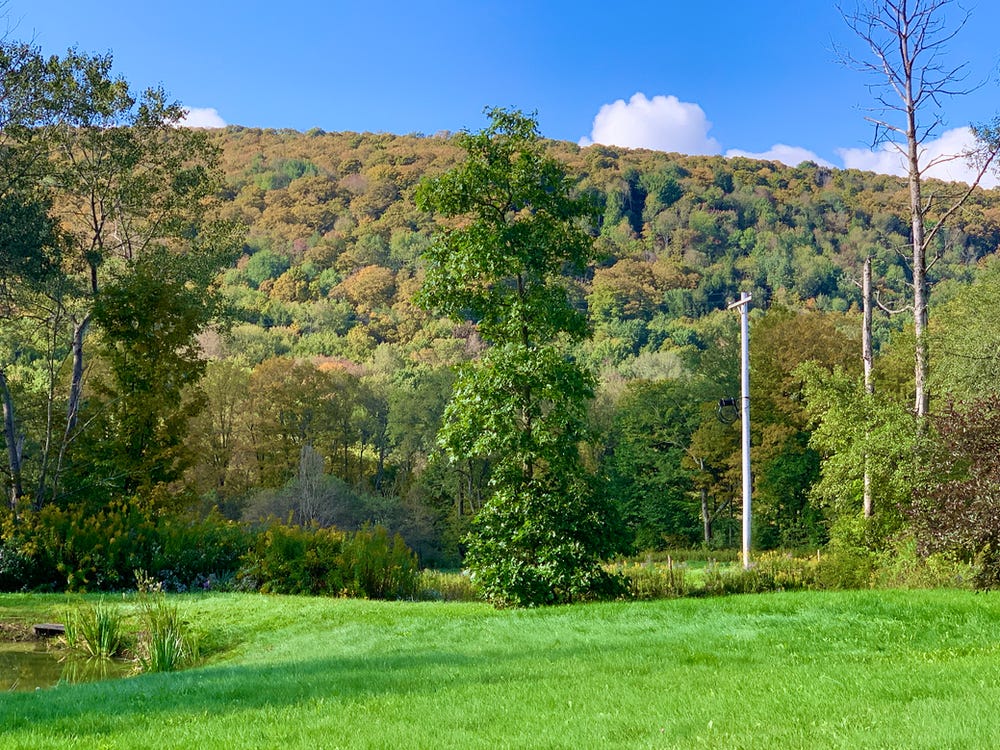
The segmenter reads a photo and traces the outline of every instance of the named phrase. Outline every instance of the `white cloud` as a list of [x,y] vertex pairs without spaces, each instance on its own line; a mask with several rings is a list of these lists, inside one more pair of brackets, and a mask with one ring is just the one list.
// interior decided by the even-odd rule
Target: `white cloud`
[[[964,127],[943,132],[941,137],[924,143],[921,159],[922,164],[933,164],[923,175],[944,180],[970,183],[979,171],[963,155],[971,150],[976,142],[970,128]],[[845,167],[894,175],[905,176],[907,172],[905,155],[891,144],[884,144],[875,151],[859,148],[844,148],[837,151],[843,161]],[[980,184],[986,188],[996,187],[1000,182],[992,170],[984,176]]]
[[227,124],[221,117],[215,108],[185,108],[185,115],[178,123],[179,127],[202,128],[224,128]]
[[754,153],[738,149],[730,149],[725,152],[725,157],[743,157],[760,160],[780,162],[789,166],[796,166],[805,161],[811,161],[821,166],[830,167],[835,166],[813,152],[805,148],[778,143],[774,145],[766,152]]
[[721,150],[719,143],[708,135],[711,126],[699,104],[680,102],[677,97],[658,95],[649,100],[642,92],[633,95],[627,103],[622,99],[602,106],[594,119],[590,137],[581,139],[580,146],[587,146],[595,143],[630,148],[641,148],[688,154],[718,154]]
[[[640,148],[694,155],[711,155],[723,153],[717,140],[709,135],[712,125],[702,108],[696,103],[682,102],[674,95],[657,95],[650,98],[638,91],[627,102],[622,99],[602,106],[593,121],[591,136],[580,139],[579,145],[585,147],[595,143],[630,148]],[[940,138],[924,143],[921,164],[933,164],[925,171],[925,176],[951,181],[971,182],[978,172],[964,155],[971,150],[975,142],[971,129],[964,127],[943,132]],[[893,145],[886,144],[875,150],[860,148],[844,148],[836,150],[845,167],[902,176],[906,174],[905,158]],[[725,156],[776,161],[795,167],[806,160],[828,168],[835,166],[806,148],[778,143],[765,152],[752,152],[733,148],[725,151]],[[980,184],[984,189],[1000,186],[1000,178],[992,171],[984,176]]]

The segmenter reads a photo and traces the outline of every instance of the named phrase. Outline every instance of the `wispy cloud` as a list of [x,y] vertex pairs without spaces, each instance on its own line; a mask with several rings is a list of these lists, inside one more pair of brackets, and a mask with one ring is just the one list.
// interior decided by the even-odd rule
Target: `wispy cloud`
[[215,108],[185,108],[185,115],[178,123],[179,127],[202,128],[224,128],[227,124]]

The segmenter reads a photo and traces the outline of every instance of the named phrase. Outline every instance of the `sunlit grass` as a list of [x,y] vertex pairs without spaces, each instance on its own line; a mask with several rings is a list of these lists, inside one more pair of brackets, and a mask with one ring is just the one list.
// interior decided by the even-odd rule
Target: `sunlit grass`
[[[3,748],[402,748],[604,748],[608,747],[717,748],[894,748],[991,747],[1000,744],[1000,638],[1000,597],[958,591],[805,592],[500,611],[475,603],[398,603],[245,595],[170,598],[203,639],[209,663],[191,670],[8,696],[0,704]],[[56,597],[15,598],[17,611],[47,612]],[[0,620],[5,616],[7,597],[0,597]]]

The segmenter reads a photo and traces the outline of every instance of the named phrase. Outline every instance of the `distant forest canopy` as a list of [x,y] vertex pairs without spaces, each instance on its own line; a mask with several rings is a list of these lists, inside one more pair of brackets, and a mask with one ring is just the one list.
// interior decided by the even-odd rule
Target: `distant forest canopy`
[[[444,319],[417,305],[425,254],[443,220],[417,208],[413,198],[420,180],[456,166],[463,153],[448,133],[434,136],[280,131],[230,127],[216,131],[170,131],[179,141],[207,139],[220,156],[221,194],[186,194],[184,180],[143,180],[150,193],[185,194],[174,222],[140,224],[173,231],[141,254],[111,264],[84,252],[85,263],[54,265],[34,288],[14,284],[4,329],[8,431],[29,436],[3,440],[18,470],[0,469],[0,484],[11,499],[4,544],[24,550],[56,548],[71,557],[99,547],[73,538],[102,538],[110,517],[134,525],[133,515],[204,520],[281,521],[354,530],[376,523],[401,534],[427,565],[459,566],[469,525],[490,494],[491,457],[450,462],[436,441],[458,368],[486,350],[475,322]],[[882,451],[874,464],[879,544],[906,524],[901,512],[911,496],[913,346],[908,264],[908,200],[905,179],[804,163],[796,167],[742,158],[692,156],[545,141],[549,153],[565,164],[576,194],[589,197],[595,208],[590,226],[599,261],[564,280],[572,304],[587,316],[592,335],[571,350],[598,380],[580,456],[595,490],[613,501],[626,547],[638,551],[701,544],[739,546],[740,424],[718,419],[717,401],[739,395],[739,319],[726,304],[751,291],[751,381],[755,549],[814,549],[830,540],[841,520],[861,517],[860,444],[877,438]],[[1000,202],[996,192],[977,189],[932,247],[933,408],[943,413],[950,395],[966,398],[997,387],[996,335],[980,314],[1000,287],[1000,267],[989,262],[1000,245]],[[872,256],[877,298],[899,314],[875,314],[877,410],[861,396],[861,267]],[[93,304],[94,317],[39,319],[54,291],[66,290],[68,312],[80,301]],[[926,219],[966,186],[926,181],[936,199]],[[30,528],[45,536],[56,522],[66,543],[34,543]],[[97,551],[65,564],[76,570],[98,570]],[[113,582],[130,576],[135,565],[123,552]],[[84,284],[88,271],[117,273],[100,286]],[[35,521],[16,526],[18,507],[36,509]],[[127,216],[145,218],[148,201],[136,199]],[[120,178],[129,190],[135,171],[124,161]],[[143,141],[155,158],[159,139]],[[105,130],[86,131],[102,144]],[[188,164],[183,154],[165,167]]]
[[[696,320],[722,309],[743,290],[752,291],[755,308],[784,307],[840,314],[859,309],[861,266],[865,257],[874,256],[879,297],[887,306],[900,307],[906,298],[908,229],[906,184],[904,178],[823,167],[807,161],[796,167],[744,158],[694,156],[551,141],[550,149],[598,206],[600,219],[593,230],[603,260],[574,286],[580,305],[588,311],[595,334],[586,354],[592,364],[621,366],[636,358],[685,346],[698,339]],[[446,134],[432,137],[248,129],[231,126],[210,135],[222,151],[227,186],[225,215],[249,227],[244,255],[223,280],[237,320],[220,354],[239,353],[253,364],[274,355],[324,356],[366,363],[382,343],[414,362],[453,363],[475,350],[473,328],[455,330],[414,307],[411,297],[420,284],[420,255],[430,242],[435,220],[415,207],[412,194],[421,177],[449,168],[460,156]],[[1000,247],[1000,203],[992,191],[977,190],[934,248],[935,305],[946,302],[954,285],[972,279],[978,261]],[[876,348],[905,325],[906,315],[876,319]],[[959,192],[961,186],[928,180],[929,190],[938,197]]]
[[[636,549],[695,543],[738,544],[739,427],[716,419],[717,399],[739,395],[737,316],[724,308],[744,290],[753,293],[751,336],[756,547],[803,547],[827,542],[830,526],[860,503],[859,477],[821,482],[823,461],[834,449],[812,439],[815,415],[807,411],[803,362],[849,381],[861,372],[861,270],[865,257],[874,257],[876,298],[889,310],[875,314],[876,382],[883,397],[910,404],[913,373],[908,287],[908,196],[904,178],[803,164],[793,168],[774,162],[549,142],[547,146],[597,208],[591,228],[601,260],[581,277],[566,278],[571,297],[591,322],[592,337],[578,345],[577,356],[600,377],[587,460],[607,481]],[[426,560],[456,561],[465,527],[488,493],[489,461],[450,466],[434,445],[456,366],[484,350],[473,320],[462,324],[436,317],[413,302],[422,280],[422,254],[431,244],[437,219],[417,209],[412,196],[421,178],[450,169],[462,156],[447,133],[434,136],[280,131],[230,127],[208,134],[221,151],[225,179],[223,216],[248,228],[243,253],[220,281],[230,318],[200,340],[211,361],[203,385],[210,408],[191,423],[188,487],[232,517],[259,518],[270,514],[349,527],[375,521],[401,532]],[[977,189],[932,247],[933,309],[959,297],[1000,244],[1000,200],[995,192]],[[926,188],[940,206],[966,186],[929,180]],[[954,378],[938,382],[938,404],[958,387]],[[886,497],[883,507],[898,524],[898,501]],[[948,373],[948,357],[938,357],[934,367]]]

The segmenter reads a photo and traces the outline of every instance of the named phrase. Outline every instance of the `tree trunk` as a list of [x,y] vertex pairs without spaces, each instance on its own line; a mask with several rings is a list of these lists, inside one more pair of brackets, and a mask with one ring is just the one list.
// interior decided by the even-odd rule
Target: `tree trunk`
[[[73,439],[78,420],[82,397],[84,362],[84,340],[89,327],[90,317],[89,312],[74,328],[72,344],[72,370],[68,401],[66,426],[58,454],[51,494],[54,499],[58,493],[60,480],[68,448]],[[44,476],[40,481],[39,491],[34,500],[35,510],[39,509],[46,501],[46,490]]]
[[72,345],[73,361],[69,400],[67,411],[67,420],[66,435],[69,436],[76,427],[82,393],[84,361],[84,339],[89,326],[90,316],[89,314],[75,326]]
[[23,495],[22,478],[22,465],[23,435],[17,434],[13,401],[4,371],[0,370],[0,398],[2,398],[2,407],[4,426],[4,433],[7,446],[8,464],[10,475],[10,483],[9,506],[16,519],[20,501]]
[[702,487],[700,491],[702,519],[703,521],[703,528],[704,542],[707,546],[712,541],[712,533],[713,515],[710,514],[708,507],[708,496],[707,489]]
[[862,354],[863,358],[864,386],[866,393],[874,394],[874,386],[872,378],[873,368],[873,354],[872,331],[873,314],[872,301],[872,257],[867,257],[864,262],[862,287],[863,305]]
[[[870,256],[864,261],[862,289],[863,305],[862,353],[863,357],[864,379],[864,387],[870,410],[871,406],[871,397],[874,392],[874,385],[872,377],[873,365],[872,322],[872,260]],[[864,461],[863,490],[863,516],[870,519],[873,515],[873,502],[868,455],[866,450]],[[866,441],[870,437],[866,432]]]
[[[919,163],[919,144],[916,128],[915,108],[907,91],[907,145],[908,173],[913,257],[912,261],[915,350],[915,395],[914,412],[920,420],[929,412],[929,394],[927,390],[927,381],[929,367],[926,340],[926,331],[928,320],[928,289],[926,277],[926,252],[924,236],[924,212],[921,193],[921,175]],[[907,83],[912,83],[908,76]]]

